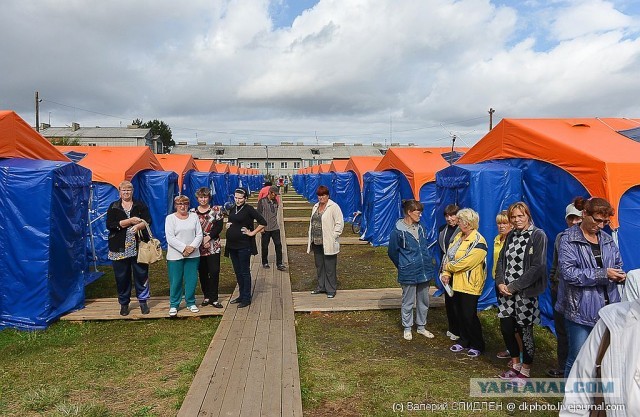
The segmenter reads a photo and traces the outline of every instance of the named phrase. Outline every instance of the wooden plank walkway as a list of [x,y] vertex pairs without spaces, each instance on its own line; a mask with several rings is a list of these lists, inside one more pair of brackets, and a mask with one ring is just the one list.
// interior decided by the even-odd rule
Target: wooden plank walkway
[[[393,309],[399,309],[401,305],[402,290],[399,288],[366,289],[348,290],[338,290],[335,298],[329,299],[323,294],[314,295],[309,292],[293,292],[294,311],[298,312],[329,311],[335,312],[340,311],[372,310]],[[430,287],[430,308],[444,307],[444,297],[433,297],[436,287]]]
[[[300,386],[293,303],[289,273],[276,269],[274,248],[271,242],[269,254],[270,269],[262,268],[260,255],[252,257],[252,305],[243,309],[238,309],[236,304],[228,304],[219,326],[212,340],[177,416],[302,416],[302,403]],[[288,260],[284,227],[281,226],[284,262]],[[237,288],[233,296],[237,297]]]

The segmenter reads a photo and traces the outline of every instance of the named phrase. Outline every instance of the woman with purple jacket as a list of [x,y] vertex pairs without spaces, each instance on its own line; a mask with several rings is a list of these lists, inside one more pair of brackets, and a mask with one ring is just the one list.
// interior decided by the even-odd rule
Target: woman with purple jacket
[[626,275],[622,270],[622,262],[619,250],[611,236],[602,230],[609,223],[614,211],[609,202],[601,198],[577,198],[574,202],[575,207],[583,212],[583,222],[569,228],[560,239],[558,254],[558,265],[560,272],[558,300],[554,308],[564,316],[569,348],[564,376],[568,376],[578,353],[598,320],[600,309],[606,305],[621,301],[617,285],[626,279]]

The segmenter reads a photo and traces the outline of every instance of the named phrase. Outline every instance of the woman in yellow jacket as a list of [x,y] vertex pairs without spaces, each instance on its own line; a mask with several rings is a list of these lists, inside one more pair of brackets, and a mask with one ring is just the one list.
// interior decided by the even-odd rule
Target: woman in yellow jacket
[[442,271],[440,278],[444,284],[448,284],[453,275],[453,298],[460,331],[460,338],[457,343],[450,347],[451,352],[461,352],[466,349],[468,357],[477,357],[484,351],[485,347],[480,320],[477,315],[477,309],[479,297],[482,292],[486,278],[486,258],[488,251],[486,240],[478,231],[479,217],[473,209],[463,209],[458,212],[459,227],[461,231],[455,236],[444,257]]

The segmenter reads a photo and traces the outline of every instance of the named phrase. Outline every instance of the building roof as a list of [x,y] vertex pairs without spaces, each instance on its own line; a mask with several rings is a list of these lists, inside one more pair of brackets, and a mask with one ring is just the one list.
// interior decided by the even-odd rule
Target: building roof
[[267,151],[269,159],[315,159],[347,159],[354,156],[382,155],[384,147],[363,145],[364,146],[344,145],[338,146],[324,145],[320,146],[306,145],[208,145],[177,145],[173,147],[172,153],[183,154],[190,154],[197,159],[258,159],[263,160],[267,158]]
[[49,127],[41,130],[42,135],[49,138],[59,138],[63,137],[72,138],[118,138],[145,139],[150,132],[150,128],[137,128],[115,127],[80,127],[76,130],[72,127]]

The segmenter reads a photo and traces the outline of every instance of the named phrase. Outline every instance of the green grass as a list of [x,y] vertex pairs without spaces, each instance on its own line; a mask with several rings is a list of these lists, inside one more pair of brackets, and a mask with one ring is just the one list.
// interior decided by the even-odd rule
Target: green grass
[[[337,273],[338,277],[338,289],[382,288],[397,287],[397,270],[389,259],[386,253],[387,247],[374,247],[367,245],[342,245],[338,257]],[[315,288],[317,279],[313,255],[306,253],[307,246],[288,246],[289,265],[291,280],[292,291],[309,291]]]
[[180,406],[221,318],[192,319],[170,320],[166,319],[138,321],[88,322],[83,323],[57,322],[44,332],[20,332],[9,329],[0,333],[0,415],[9,416],[41,415],[46,416],[160,416],[175,415]]
[[[480,313],[488,351],[478,359],[472,359],[463,354],[452,354],[448,349],[452,342],[443,335],[446,330],[445,310],[441,309],[430,309],[427,327],[437,336],[430,340],[416,334],[411,342],[403,339],[398,310],[309,314],[296,314],[296,320],[303,407],[306,416],[397,416],[392,407],[394,403],[447,403],[449,411],[410,413],[405,415],[484,416],[509,416],[505,406],[510,399],[469,397],[469,378],[493,377],[506,369],[507,361],[495,358],[495,352],[503,349],[495,310]],[[554,365],[555,339],[546,330],[535,328],[537,353],[532,377],[544,377],[545,369]],[[476,414],[466,411],[452,411],[452,403],[458,401],[496,401],[504,403],[505,409],[500,412],[483,411]],[[528,402],[555,403],[558,398],[527,398]],[[552,414],[536,413],[536,415],[558,415]]]
[[[105,274],[103,276],[85,288],[85,295],[86,299],[116,297],[115,280],[113,270],[110,266],[101,266],[97,268]],[[150,287],[152,296],[169,296],[169,286],[166,260],[163,260],[151,265],[149,271]],[[231,263],[229,258],[221,256],[221,266],[219,290],[219,294],[231,294],[236,286],[236,280]],[[201,294],[200,286],[198,285],[197,290],[197,294]],[[166,251],[163,256],[166,258]],[[134,295],[136,290],[133,290]]]
[[308,219],[310,219],[311,213],[311,208],[306,208],[304,209],[299,209],[283,210],[284,217],[287,218],[306,218],[308,224]]

